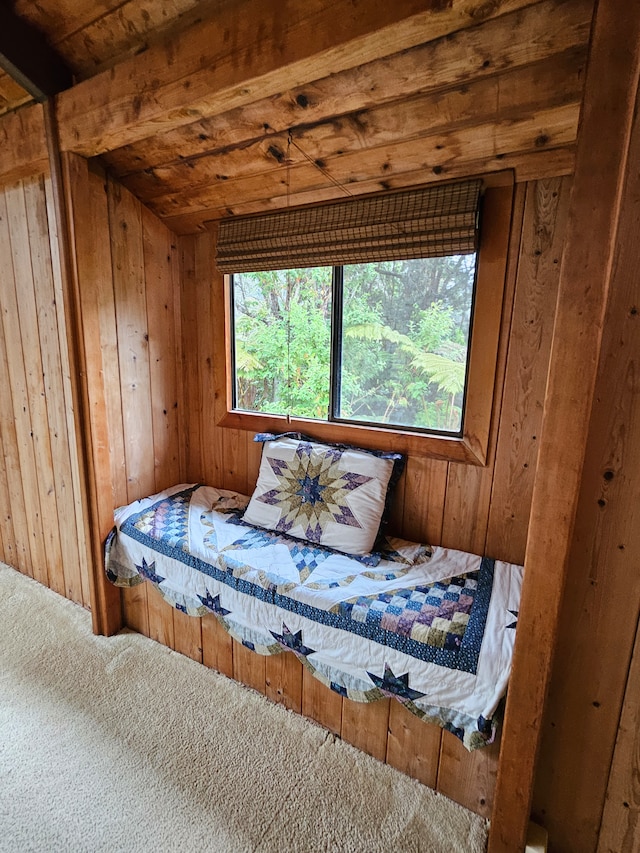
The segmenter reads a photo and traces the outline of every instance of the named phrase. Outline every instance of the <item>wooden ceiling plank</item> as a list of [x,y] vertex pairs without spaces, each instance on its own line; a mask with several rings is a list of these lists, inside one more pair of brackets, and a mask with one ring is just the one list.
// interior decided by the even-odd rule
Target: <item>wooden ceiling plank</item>
[[0,115],[15,109],[34,100],[28,92],[5,73],[0,70]]
[[71,73],[58,55],[50,46],[41,32],[16,15],[12,8],[4,3],[0,3],[0,67],[37,101],[41,102],[72,85]]
[[91,19],[62,38],[57,46],[61,54],[80,79],[87,79],[148,48],[165,37],[169,31],[175,33],[202,21],[204,17],[215,13],[220,8],[220,0],[153,0],[129,0],[124,3],[120,2],[96,19]]
[[[399,173],[386,180],[374,179],[362,182],[349,190],[358,194],[371,193],[386,189],[398,189],[438,181],[444,181],[481,175],[487,185],[502,185],[506,182],[529,180],[573,174],[575,159],[575,145],[544,151],[519,152],[498,158],[493,157],[447,166],[440,175],[422,170]],[[222,207],[209,209],[174,217],[167,217],[163,220],[168,227],[177,234],[191,234],[206,227],[207,223],[223,218],[229,215],[242,215],[282,209],[287,203],[286,194]],[[290,199],[291,206],[330,201],[336,198],[335,187],[325,186],[321,188],[294,194]],[[513,176],[507,181],[507,175]]]
[[[575,103],[541,111],[518,120],[508,119],[436,134],[407,141],[391,142],[370,150],[356,150],[328,159],[322,167],[333,179],[353,191],[359,182],[377,178],[382,184],[398,172],[419,171],[441,175],[447,167],[484,158],[499,158],[509,153],[570,145],[575,143],[580,104]],[[160,217],[181,215],[203,208],[231,206],[235,203],[284,194],[287,180],[287,169],[280,167],[269,172],[243,178],[219,181],[214,185],[178,195],[167,195],[150,201],[148,206]],[[311,165],[294,149],[297,162],[288,170],[293,193],[326,187],[330,183],[321,170]],[[336,198],[344,194],[338,187],[332,186]]]
[[96,18],[123,5],[122,0],[100,0],[99,5],[93,0],[39,0],[35,2],[31,0],[14,0],[14,8],[17,15],[35,27],[47,33],[51,44],[56,45],[63,39],[91,24]]
[[[582,92],[582,75],[587,49],[580,49],[495,77],[478,81],[452,90],[413,98],[324,122],[293,135],[294,142],[300,146],[307,156],[324,163],[347,152],[369,150],[379,146],[417,138],[468,126],[518,119],[552,107],[579,103]],[[286,156],[288,141],[286,135],[276,135],[254,145],[185,162],[172,166],[137,173],[121,180],[145,204],[168,193],[175,197],[185,192],[191,194],[199,188],[211,186],[221,180],[261,174],[277,169]],[[292,158],[299,159],[299,152],[292,150]],[[563,86],[559,87],[558,80],[563,80]]]
[[578,46],[587,45],[594,0],[546,0],[532,6],[390,57],[348,70],[270,98],[266,98],[216,117],[202,120],[111,152],[104,158],[119,177],[226,148],[245,145],[301,125],[308,125],[410,96],[481,79],[545,59]]
[[488,4],[482,0],[397,0],[393,3],[368,3],[364,0],[282,0],[277,5],[270,0],[247,0],[222,7],[217,16],[60,94],[57,102],[62,148],[90,157],[208,116],[216,115],[283,91],[405,49],[530,5],[532,0],[501,0]]

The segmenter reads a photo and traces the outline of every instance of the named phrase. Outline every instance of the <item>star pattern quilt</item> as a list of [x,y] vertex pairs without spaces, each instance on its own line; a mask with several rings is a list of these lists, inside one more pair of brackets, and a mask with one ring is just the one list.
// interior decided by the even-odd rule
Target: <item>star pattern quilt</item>
[[241,520],[249,497],[203,485],[180,485],[115,511],[115,526],[105,546],[106,573],[117,586],[131,586],[144,581],[152,583],[172,606],[195,617],[212,612],[234,638],[259,654],[294,653],[309,671],[331,689],[354,700],[366,702],[389,696],[401,702],[409,711],[454,733],[470,751],[491,742],[495,734],[496,712],[505,693],[511,665],[522,578],[522,567],[469,553],[386,537],[379,551],[361,556],[349,556],[320,545],[251,526]]

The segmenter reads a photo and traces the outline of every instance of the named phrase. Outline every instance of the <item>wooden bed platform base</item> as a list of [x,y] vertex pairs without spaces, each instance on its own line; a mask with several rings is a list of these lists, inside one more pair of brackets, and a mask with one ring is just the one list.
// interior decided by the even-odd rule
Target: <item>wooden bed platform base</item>
[[261,656],[231,638],[213,615],[195,618],[179,612],[166,603],[149,583],[122,591],[124,618],[127,626],[263,694],[268,698],[318,723],[352,745],[414,778],[487,818],[491,814],[499,750],[498,742],[470,754],[455,736],[412,715],[398,702],[387,699],[372,703],[358,703],[333,692],[310,674],[293,654],[285,652],[272,656]]

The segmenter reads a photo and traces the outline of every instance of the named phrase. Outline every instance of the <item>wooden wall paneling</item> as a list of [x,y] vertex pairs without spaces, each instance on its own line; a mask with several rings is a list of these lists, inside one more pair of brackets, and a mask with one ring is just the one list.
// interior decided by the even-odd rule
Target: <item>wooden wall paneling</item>
[[499,739],[493,744],[470,753],[455,736],[445,731],[442,735],[442,744],[438,774],[437,791],[482,816],[489,817],[493,806],[499,757]]
[[266,692],[266,656],[258,654],[241,643],[234,639],[233,642],[233,677],[237,680],[263,694]]
[[203,663],[208,667],[213,668],[229,677],[233,677],[233,642],[231,637],[213,614],[212,614],[203,616],[201,622],[203,658]]
[[155,486],[155,467],[153,449],[153,430],[147,305],[141,206],[131,195],[114,181],[108,180],[108,199],[119,361],[128,499],[132,501],[153,493]]
[[[26,553],[29,541],[29,535],[26,529],[26,518],[19,472],[19,463],[13,414],[13,404],[2,318],[4,312],[0,310],[0,458],[2,462],[0,469],[0,527],[3,532],[3,560],[25,574],[30,575],[30,560]],[[6,228],[6,208],[4,204],[4,193],[0,188],[0,252],[8,246],[8,236]],[[11,499],[18,486],[19,502]],[[12,517],[15,512],[17,516],[15,532]],[[4,447],[5,441],[7,445],[6,451]]]
[[209,233],[199,234],[195,242],[195,291],[190,295],[196,307],[196,332],[199,385],[200,395],[199,404],[202,481],[218,488],[223,488],[224,472],[224,440],[221,430],[216,429],[216,422],[220,401],[218,393],[218,377],[219,365],[216,360],[217,356],[220,310],[218,306],[222,305],[218,295],[218,283],[214,280],[213,245]]
[[[15,358],[22,352],[35,465],[35,487],[38,492],[46,566],[42,567],[42,578],[48,577],[48,586],[64,595],[64,578],[62,570],[62,556],[58,505],[49,427],[48,409],[43,364],[43,347],[40,335],[36,291],[41,284],[36,276],[43,273],[39,255],[44,248],[48,254],[48,234],[30,234],[27,203],[24,183],[6,189],[5,194],[13,259],[18,325],[22,349],[17,348],[9,355]],[[44,349],[50,344],[49,340],[44,340]]]
[[[226,429],[223,432],[223,461],[222,484],[224,488],[233,490],[243,494],[247,494],[248,488],[248,469],[247,436],[246,431]],[[216,395],[219,390],[219,386],[216,382]]]
[[181,253],[177,236],[171,231],[171,272],[173,283],[173,314],[175,327],[174,334],[174,353],[176,368],[177,391],[176,395],[178,427],[178,444],[177,449],[179,468],[179,482],[186,482],[186,443],[184,439],[190,420],[185,403],[186,392],[184,370],[185,360],[183,354],[183,311],[182,292]]
[[[18,303],[16,293],[16,274],[14,268],[16,253],[11,240],[7,201],[8,189],[0,197],[0,256],[9,260],[4,275],[0,277],[0,298],[4,343],[3,361],[6,366],[6,383],[3,388],[11,390],[12,413],[14,425],[15,447],[14,464],[18,463],[16,473],[22,490],[29,554],[29,574],[44,585],[48,585],[47,561],[44,544],[44,536],[40,505],[35,448],[32,436],[33,432],[29,402],[29,396],[23,352]],[[28,246],[23,248],[22,264],[29,258]],[[20,184],[11,188],[14,193],[22,192]],[[13,437],[5,433],[5,439]],[[13,492],[17,497],[17,489]],[[16,520],[14,515],[14,529]]]
[[66,242],[68,232],[61,162],[57,150],[51,150],[56,141],[52,137],[50,145],[51,177],[44,180],[49,238],[53,278],[54,300],[61,360],[61,377],[68,446],[69,468],[78,555],[78,567],[82,604],[91,610],[92,584],[90,576],[92,559],[91,552],[89,520],[89,504],[86,492],[86,463],[85,456],[88,445],[82,442],[81,409],[81,392],[79,388],[79,341],[74,319],[75,302],[72,285],[70,248]]
[[425,542],[434,545],[441,545],[449,462],[412,456],[408,458],[404,476],[404,493],[402,523],[400,530],[402,536],[412,541]]
[[207,289],[212,296],[211,311],[211,326],[209,332],[213,345],[213,386],[211,399],[213,420],[213,429],[211,437],[218,460],[210,472],[215,479],[214,485],[246,494],[248,487],[248,468],[247,437],[245,431],[229,429],[220,430],[215,427],[227,412],[226,365],[226,297],[224,277],[217,271],[214,258],[214,250],[218,231],[214,228],[211,232],[207,232],[198,238],[202,246],[207,265]]
[[281,704],[291,710],[301,713],[302,703],[302,664],[292,652],[284,651],[279,654],[269,656],[265,658],[265,696],[275,702]]
[[388,731],[391,699],[387,698],[368,703],[355,702],[345,697],[343,700],[341,738],[384,763],[387,750],[387,735]]
[[[2,425],[0,421],[0,458],[3,462],[0,466],[0,560],[18,569],[17,544],[16,537],[13,526],[12,515],[13,511],[11,501],[6,466],[7,466],[2,437]],[[1,405],[7,405],[6,390]]]
[[185,422],[181,444],[184,461],[184,477],[187,482],[204,482],[203,457],[200,437],[202,425],[200,398],[202,394],[198,345],[198,313],[199,307],[196,301],[196,275],[195,252],[197,236],[179,237],[178,246],[180,261],[181,312],[182,368],[181,378],[183,387],[184,418]]
[[553,325],[571,178],[539,180],[527,186],[521,246],[518,260],[516,292],[509,345],[504,395],[496,455],[486,549],[491,556],[520,564],[524,562],[527,531],[536,465]]
[[[225,412],[226,400],[223,369],[226,357],[224,349],[224,279],[217,271],[214,258],[214,240],[207,231],[198,237],[196,243],[196,280],[198,304],[202,306],[198,319],[199,363],[202,371],[201,398],[206,482],[217,487],[225,487],[225,483],[233,484],[233,467],[227,460],[225,454],[225,433],[217,428],[217,422]],[[229,475],[225,476],[225,469],[229,469]]]
[[202,663],[203,656],[202,639],[202,619],[188,615],[174,608],[173,613],[173,618],[175,642],[175,650],[189,657],[198,662]]
[[69,318],[78,339],[75,343],[77,369],[85,378],[78,383],[78,393],[85,432],[84,437],[88,506],[92,525],[91,548],[95,574],[91,590],[93,630],[110,634],[122,627],[121,592],[107,582],[101,570],[101,544],[113,525],[113,508],[127,503],[126,473],[124,465],[124,452],[113,282],[105,175],[89,170],[87,161],[72,154],[62,157],[62,178],[65,188],[72,288],[72,313]]
[[[3,481],[6,485],[6,496],[2,516],[5,560],[25,574],[32,576],[30,545],[30,532],[27,522],[22,480],[21,476],[16,424],[13,413],[14,405],[3,324],[4,310],[0,314],[0,440],[3,463],[2,469]],[[7,287],[12,269],[3,192],[0,189],[0,255],[7,258],[9,262],[4,269]]]
[[[152,585],[146,583],[141,585],[146,587],[146,597],[143,604],[142,598],[136,599],[136,605],[134,606],[130,596],[126,599],[125,612],[128,619],[132,615],[134,620],[138,618],[137,611],[138,607],[144,613],[146,605],[146,635],[153,639],[166,645],[171,648],[175,648],[175,629],[173,612],[165,606],[162,596]],[[144,615],[143,615],[140,624],[145,627]],[[123,590],[127,595],[132,590]]]
[[[622,728],[614,756],[614,746],[627,683],[627,698],[633,705],[637,689],[628,667],[637,668],[632,659],[640,605],[640,577],[638,573],[640,485],[637,474],[640,467],[640,384],[637,373],[640,360],[640,327],[637,313],[640,302],[640,285],[637,272],[640,261],[640,177],[637,166],[640,156],[639,88],[620,212],[607,310],[572,545],[568,562],[567,591],[562,605],[556,656],[544,723],[543,738],[534,801],[535,810],[559,850],[571,844],[587,852],[595,850],[604,802],[608,767],[614,757],[610,788],[617,793],[607,801],[607,822],[619,814],[623,824],[615,832],[609,822],[604,839],[617,836],[628,846],[632,832],[625,838],[639,807],[619,793],[632,795],[637,765],[637,753],[622,754],[625,744],[631,747],[634,739]],[[576,751],[575,742],[589,744],[589,749]],[[568,826],[561,816],[567,813],[573,816]]]
[[87,603],[86,560],[79,547],[84,541],[84,524],[79,532],[70,453],[75,452],[75,431],[69,435],[65,392],[63,381],[63,369],[69,372],[67,348],[62,349],[56,306],[57,299],[54,278],[44,178],[24,184],[24,189],[31,253],[38,332],[42,357],[43,376],[54,487],[56,500],[55,505],[59,535],[61,563],[56,568],[57,581],[52,587],[77,603]]
[[180,312],[175,313],[175,289],[179,289],[178,279],[174,279],[174,251],[172,234],[145,208],[141,206],[144,267],[148,329],[150,386],[152,411],[155,487],[158,491],[180,483],[180,463],[179,448],[182,411],[178,403],[178,363],[176,357],[176,326],[179,332]]
[[302,713],[307,717],[314,720],[340,737],[342,729],[342,711],[343,699],[341,695],[333,691],[303,668],[302,705]]
[[[566,624],[560,607],[568,569],[580,486],[588,443],[589,419],[594,399],[606,306],[610,295],[621,199],[630,155],[629,141],[637,103],[640,68],[640,8],[615,0],[602,0],[596,6],[574,180],[569,209],[543,421],[525,559],[526,569],[506,712],[495,804],[488,845],[492,853],[512,850],[523,845],[530,808],[543,711],[559,629]],[[574,813],[568,833],[571,848],[590,849],[581,843],[591,835],[591,823],[581,827]],[[589,635],[590,652],[572,683],[576,689],[589,682],[584,673],[599,659]],[[559,827],[572,812],[554,802]],[[606,743],[601,729],[583,753],[592,753],[594,746]],[[573,792],[584,773],[574,771],[566,781]],[[552,751],[545,760],[557,768],[558,755]],[[584,593],[569,587],[571,604]],[[570,737],[575,736],[577,718],[570,723]],[[575,648],[576,637],[572,634],[570,648]]]
[[251,495],[255,488],[257,481],[258,473],[262,456],[262,451],[263,447],[262,443],[254,441],[254,433],[250,432],[245,432],[247,464],[247,490],[246,494]]
[[[496,455],[495,449],[500,426],[508,416],[503,407],[504,381],[511,324],[521,234],[525,192],[524,186],[516,186],[514,196],[509,229],[502,251],[506,259],[505,282],[501,315],[501,328],[497,359],[496,379],[493,394],[493,414],[487,466],[481,467],[449,463],[442,541],[443,546],[484,554],[486,550],[491,491],[493,485]],[[469,753],[451,733],[442,734],[442,746],[438,771],[437,790],[476,812],[488,815],[492,806],[499,752],[497,748],[484,748]]]
[[150,584],[145,584],[147,588],[148,637],[172,649],[175,649],[175,630],[173,614],[173,608],[168,606],[157,589]]
[[404,513],[405,494],[406,486],[406,463],[405,468],[394,489],[386,513],[387,517],[387,521],[385,527],[385,533],[392,535],[399,535],[402,528],[402,521]]
[[[141,213],[141,205],[114,181],[108,180],[108,203],[115,305],[120,385],[128,502],[155,493],[155,475],[148,326]],[[123,607],[127,625],[146,635],[150,634],[147,605],[147,583],[123,591]]]
[[390,702],[386,754],[386,763],[418,780],[429,787],[436,789],[438,768],[443,730],[434,724],[427,723],[405,709],[400,702],[394,700]]
[[[54,382],[59,378],[59,365],[47,364],[47,354],[53,344],[57,347],[57,335],[45,329],[45,318],[38,308],[38,290],[51,286],[51,264],[46,216],[43,209],[44,195],[40,186],[36,185],[35,194],[25,197],[25,189],[31,182],[26,182],[7,189],[5,194],[13,258],[22,353],[31,420],[31,430],[36,468],[36,480],[39,493],[44,547],[47,563],[48,585],[58,593],[65,595],[58,499],[51,442],[49,410],[64,401],[49,394],[45,379]],[[29,202],[38,204],[44,219],[39,228],[33,221],[29,222]],[[45,377],[45,366],[52,372]],[[42,258],[42,252],[46,252],[47,258]]]
[[493,312],[490,321],[500,327],[495,363],[487,366],[486,374],[476,377],[475,393],[491,393],[492,409],[487,462],[484,467],[451,462],[448,471],[441,545],[484,555],[485,550],[491,490],[495,460],[495,448],[497,426],[500,422],[506,358],[515,285],[515,270],[522,223],[522,202],[523,190],[519,187],[512,203],[512,208],[499,208],[500,217],[484,216],[485,237],[491,249],[492,274],[502,276],[504,280],[501,306],[487,304],[487,310]]
[[640,728],[640,632],[637,632],[624,703],[607,790],[605,806],[598,841],[597,853],[635,853],[640,847],[640,788],[639,784]]

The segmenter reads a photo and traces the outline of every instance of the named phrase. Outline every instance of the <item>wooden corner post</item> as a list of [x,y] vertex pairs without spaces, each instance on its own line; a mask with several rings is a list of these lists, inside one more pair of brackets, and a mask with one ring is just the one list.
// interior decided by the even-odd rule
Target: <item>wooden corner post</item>
[[588,433],[617,234],[621,197],[628,166],[629,143],[640,74],[640,5],[623,0],[600,0],[596,7],[577,150],[576,164],[561,272],[543,422],[526,551],[524,583],[489,841],[489,853],[511,853],[524,849],[545,700],[549,684]]

